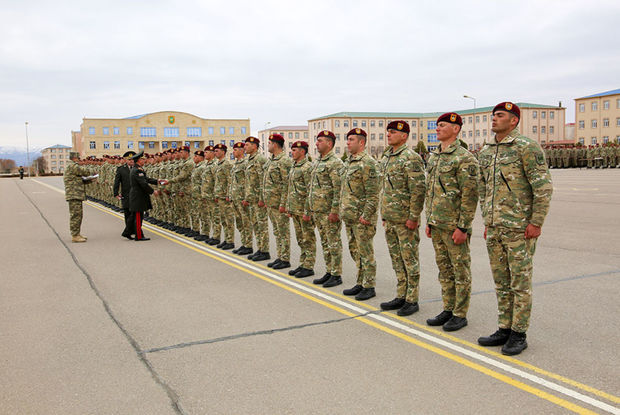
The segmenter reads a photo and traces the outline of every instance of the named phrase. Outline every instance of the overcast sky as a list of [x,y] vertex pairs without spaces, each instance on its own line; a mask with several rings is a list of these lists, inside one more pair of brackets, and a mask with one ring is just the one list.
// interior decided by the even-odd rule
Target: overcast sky
[[164,110],[184,111],[206,118],[250,118],[252,133],[266,126],[307,124],[308,119],[340,111],[380,111],[415,112],[446,111],[472,108],[472,101],[463,98],[464,93],[476,97],[478,107],[489,106],[505,100],[557,105],[560,100],[567,109],[567,123],[574,120],[574,98],[620,87],[620,1],[423,1],[166,1],[0,1],[0,146],[25,146],[25,121],[29,122],[30,146],[41,147],[58,143],[71,145],[70,131],[79,129],[82,117],[117,118]]

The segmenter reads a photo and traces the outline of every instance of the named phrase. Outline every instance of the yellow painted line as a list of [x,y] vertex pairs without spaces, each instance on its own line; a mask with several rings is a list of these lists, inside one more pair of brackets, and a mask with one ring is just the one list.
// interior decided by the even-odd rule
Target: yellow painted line
[[[594,414],[594,412],[507,376],[437,347],[363,317],[358,317],[357,320],[423,348],[506,383],[577,413],[584,414]],[[620,398],[598,390],[589,386],[535,366],[487,349],[469,342],[390,313],[390,316],[415,327],[464,345],[509,362],[529,369],[537,373],[542,374],[615,402],[620,402]],[[213,254],[180,241],[154,229],[155,225],[147,225],[153,233],[191,250],[216,260],[265,281],[345,315],[351,317],[356,314],[267,277]],[[348,302],[353,303],[348,297],[343,296],[323,288],[314,286],[302,279],[297,282],[322,291],[330,295],[340,297]],[[105,213],[121,218],[121,216],[92,202],[86,202],[91,206]],[[251,262],[241,257],[233,257],[254,266],[258,266],[270,272],[277,272],[261,264]],[[361,302],[355,302],[354,304],[370,310],[378,309]],[[38,183],[61,193],[64,191],[34,179]],[[279,272],[277,273],[288,278],[286,274]]]

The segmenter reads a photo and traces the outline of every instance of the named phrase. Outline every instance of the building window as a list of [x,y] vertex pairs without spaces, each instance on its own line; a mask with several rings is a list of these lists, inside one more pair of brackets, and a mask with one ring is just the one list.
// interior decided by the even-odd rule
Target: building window
[[335,134],[336,138],[336,141],[340,141],[340,134],[338,133]]
[[291,139],[293,138],[293,133],[291,132],[288,133],[288,138]]
[[541,134],[546,134],[546,128],[545,126],[541,126]]
[[609,138],[608,136],[604,136],[603,139],[603,143],[607,144],[609,142]]
[[145,142],[143,141],[139,141],[139,149],[143,150],[145,147]]
[[364,119],[361,123],[362,128],[363,127],[366,127],[367,125],[367,123]]
[[190,147],[191,143],[190,141],[186,141],[182,144],[185,145],[183,146]]
[[51,154],[52,153],[55,153],[56,151],[56,149],[52,149],[54,148],[50,149]]
[[348,121],[343,121],[343,127],[348,128],[349,126],[349,125]]
[[370,123],[370,127],[375,127],[376,122],[374,121],[376,120],[371,120]]
[[608,118],[604,118],[603,121],[603,127],[609,127],[609,120]]
[[212,146],[214,145],[214,140],[209,140],[209,145]]
[[616,118],[616,126],[619,127],[620,127],[620,117],[618,118]]
[[133,149],[134,147],[134,142],[132,141],[128,141],[127,146],[128,149]]
[[241,127],[241,133],[242,135],[246,135],[246,127]]
[[325,121],[322,121],[322,128],[325,129]]
[[149,150],[150,149],[154,149],[155,147],[155,143],[156,142],[150,141],[148,145]]
[[541,111],[541,119],[545,119],[546,117],[546,111]]
[[200,127],[187,127],[187,137],[201,137],[202,135],[202,128]]
[[415,133],[413,133],[411,134],[412,140],[416,140],[417,136],[417,134]]
[[63,158],[63,155],[61,154],[59,154],[58,158],[61,159]]
[[162,148],[163,149],[167,149],[168,147],[168,143],[167,141],[163,141],[161,142]]
[[435,121],[427,121],[427,129],[432,130],[437,128],[437,122]]
[[591,103],[591,107],[592,111],[597,111],[598,109],[598,101],[597,103],[596,101]]
[[102,134],[105,135],[109,135],[109,127],[103,127],[102,130]]
[[554,126],[549,126],[549,134],[554,134]]
[[605,101],[603,101],[603,108],[604,110],[608,110],[610,106],[609,103],[609,101],[607,100]]
[[208,135],[214,135],[214,127],[208,127]]
[[371,141],[374,141],[376,139],[376,135],[375,133],[371,133],[371,138],[370,136]]
[[113,127],[113,135],[119,135],[120,133],[120,128],[118,127]]
[[96,142],[94,141],[90,141],[89,144],[89,149],[96,149]]
[[220,127],[220,135],[225,135],[226,131],[225,127]]
[[417,126],[417,122],[414,120],[412,120],[411,123],[411,127],[415,127]]
[[580,120],[579,123],[579,129],[584,129],[585,127],[585,122],[584,120]]
[[469,116],[468,119],[468,121],[471,125],[472,123],[472,116]]
[[383,127],[384,123],[383,120],[379,120],[378,122],[378,126],[381,127]]
[[579,112],[583,112],[581,113],[585,112],[585,104],[581,103],[583,104],[579,104]]
[[487,135],[487,129],[483,129],[483,136],[486,137]]
[[51,157],[50,155],[51,159],[56,159],[56,155],[51,155]]
[[95,127],[89,127],[89,135],[95,135]]
[[339,120],[335,120],[334,123],[335,128],[341,127],[340,126],[340,122]]
[[483,115],[483,122],[487,122],[487,115]]
[[171,143],[170,141],[171,148],[176,149],[177,147],[177,143],[176,141],[172,141]]
[[477,136],[475,137],[480,137],[480,130],[476,130],[475,135]]
[[235,133],[235,128],[233,127],[229,127],[229,135],[234,135]]
[[200,143],[199,141],[195,141],[194,144],[194,148],[199,149],[200,149]]
[[585,143],[585,139],[582,137],[581,136],[578,140],[580,144],[584,145]]
[[592,119],[591,122],[591,128],[597,128],[597,121],[596,119]]
[[475,117],[476,123],[479,123],[480,121],[480,117],[478,116]]
[[381,133],[379,135],[379,140],[382,141],[383,141],[384,137],[384,135],[385,134]]
[[357,120],[353,120],[352,122],[352,126],[354,127],[358,127],[358,122]]
[[535,109],[532,113],[532,118],[536,119],[537,117],[537,112]]
[[295,132],[295,139],[299,139],[299,132]]
[[470,139],[473,135],[472,136],[472,131],[470,131],[469,130],[468,135]]
[[177,127],[164,127],[164,137],[179,137],[179,128]]
[[156,137],[156,128],[154,127],[141,127],[140,130],[140,136],[143,137]]
[[126,131],[127,135],[133,135],[133,127],[127,127]]
[[234,140],[230,140],[230,147],[233,147],[235,143]]
[[120,141],[114,141],[114,149],[120,149]]
[[591,144],[597,144],[597,137],[591,137]]
[[340,147],[336,147],[335,152],[336,154],[340,154]]
[[532,129],[532,131],[535,135],[537,132],[537,126],[533,126]]
[[620,98],[616,100],[616,106],[619,110],[620,109]]

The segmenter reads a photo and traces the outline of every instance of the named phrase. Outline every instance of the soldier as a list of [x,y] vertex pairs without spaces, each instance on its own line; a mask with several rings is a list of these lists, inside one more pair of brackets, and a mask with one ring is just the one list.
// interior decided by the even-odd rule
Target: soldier
[[[225,250],[234,249],[234,219],[230,204],[227,200],[231,168],[231,164],[226,157],[227,147],[225,144],[218,144],[214,146],[214,152],[217,159],[214,171],[215,180],[214,187],[214,200],[218,207],[220,216],[221,226],[223,228],[224,240],[215,246]],[[221,236],[221,231],[218,227],[215,235]]]
[[189,146],[183,146],[177,151],[178,157],[178,169],[173,177],[168,180],[170,184],[175,186],[175,194],[174,203],[177,213],[176,218],[176,227],[174,231],[184,235],[193,236],[189,225],[189,200],[191,192],[191,177],[195,164],[193,160],[189,158]]
[[73,243],[86,242],[88,239],[80,234],[83,211],[82,202],[86,199],[85,192],[85,185],[91,183],[97,179],[87,180],[82,178],[90,175],[89,170],[79,163],[79,153],[75,152],[70,152],[69,157],[64,173],[65,198],[69,205],[70,221],[70,230]]
[[231,252],[240,255],[247,255],[253,253],[252,244],[252,234],[250,225],[249,210],[249,206],[244,206],[242,202],[245,195],[245,176],[246,160],[244,157],[244,142],[238,142],[233,145],[233,154],[236,162],[232,165],[229,193],[229,200],[232,204],[234,211],[236,226],[240,234],[241,240],[241,246]]
[[350,154],[345,164],[345,172],[343,177],[340,215],[345,225],[349,243],[349,251],[358,268],[356,284],[352,288],[343,290],[344,295],[355,296],[356,300],[363,301],[376,296],[375,290],[376,264],[373,247],[373,241],[376,231],[377,214],[380,180],[378,162],[368,155],[365,148],[367,133],[358,127],[347,132],[347,147]]
[[303,220],[307,222],[314,221],[319,232],[326,268],[326,272],[323,277],[313,280],[313,284],[321,284],[325,287],[332,287],[342,284],[342,256],[341,223],[339,215],[341,195],[341,177],[344,169],[342,161],[335,155],[333,149],[336,138],[333,132],[324,129],[317,136],[316,146],[320,156],[315,162],[313,166]]
[[20,180],[23,180],[24,176],[24,170],[23,166],[19,166],[19,170]]
[[204,157],[204,151],[200,150],[195,151],[193,160],[195,164],[195,167],[192,171],[190,182],[191,184],[190,207],[191,231],[192,229],[191,235],[195,240],[204,241],[209,238],[202,233],[202,227],[201,218],[203,209],[203,205],[201,195],[202,174],[205,168]]
[[285,210],[287,191],[288,174],[292,163],[290,159],[286,157],[283,150],[284,140],[283,136],[279,134],[270,134],[268,145],[268,150],[272,155],[268,160],[264,167],[264,172],[262,184],[262,197],[259,203],[259,207],[266,207],[273,229],[275,236],[277,252],[277,257],[273,262],[266,264],[273,269],[290,268],[290,227],[289,220]]
[[599,169],[602,165],[602,149],[601,149],[599,144],[596,144],[593,150],[593,157],[595,168]]
[[316,252],[316,243],[313,220],[304,221],[303,218],[312,172],[312,163],[307,159],[308,143],[304,141],[296,141],[292,146],[292,156],[294,163],[290,169],[288,181],[288,192],[286,210],[288,215],[292,220],[294,225],[297,242],[300,248],[300,265],[296,268],[290,271],[289,274],[298,278],[303,278],[314,275],[314,268]]
[[552,150],[550,145],[545,145],[544,150],[545,158],[547,162],[548,166],[548,168],[551,168],[551,164]]
[[589,169],[593,167],[593,161],[594,153],[592,145],[589,145],[586,151],[587,164],[587,168]]
[[619,163],[620,165],[620,145],[617,143],[614,144],[614,148],[615,158],[614,167],[618,166]]
[[532,302],[532,263],[536,242],[541,233],[541,228],[548,212],[552,191],[551,177],[547,168],[541,148],[536,142],[520,134],[517,127],[520,117],[520,107],[510,102],[502,102],[493,109],[492,130],[496,137],[484,147],[480,160],[479,196],[485,225],[485,237],[498,300],[498,331],[487,337],[480,337],[477,342],[484,346],[503,345],[502,354],[515,355],[520,353],[527,347],[526,334],[529,324]]
[[205,160],[205,167],[202,174],[201,189],[201,197],[204,202],[204,211],[205,219],[202,232],[209,237],[204,242],[210,245],[216,245],[220,244],[220,234],[221,222],[220,213],[218,205],[215,201],[214,184],[215,186],[215,169],[217,165],[217,159],[215,159],[215,148],[209,145],[204,148]]
[[386,235],[386,240],[397,280],[397,296],[393,300],[379,304],[383,310],[398,310],[397,314],[401,316],[411,315],[419,310],[418,300],[419,290],[419,232],[418,228],[425,197],[425,177],[423,161],[417,153],[407,148],[406,143],[410,130],[409,126],[406,121],[391,121],[387,127],[388,148],[384,153],[381,161],[383,178],[382,185],[381,216]]
[[254,261],[262,261],[271,259],[269,252],[269,241],[267,217],[267,213],[265,207],[259,207],[258,203],[261,198],[261,187],[264,174],[264,167],[267,161],[265,157],[258,153],[259,139],[250,135],[245,141],[245,153],[248,155],[245,173],[246,174],[245,185],[245,196],[242,204],[249,208],[251,228],[256,240],[257,247],[257,251],[247,257]]
[[439,275],[443,304],[443,311],[435,317],[426,321],[429,326],[443,326],[444,331],[455,331],[469,324],[466,317],[471,295],[471,274],[470,241],[474,216],[478,199],[478,162],[469,152],[461,147],[457,138],[462,126],[462,118],[454,112],[441,115],[437,121],[437,137],[442,144],[433,152],[428,162],[426,190],[426,236],[432,239]]
[[133,239],[132,235],[135,234],[131,214],[129,210],[130,177],[130,168],[133,167],[133,162],[132,158],[136,153],[132,151],[129,151],[123,154],[123,159],[126,161],[117,168],[114,181],[113,190],[114,197],[121,201],[125,223],[125,227],[121,235],[129,240]]

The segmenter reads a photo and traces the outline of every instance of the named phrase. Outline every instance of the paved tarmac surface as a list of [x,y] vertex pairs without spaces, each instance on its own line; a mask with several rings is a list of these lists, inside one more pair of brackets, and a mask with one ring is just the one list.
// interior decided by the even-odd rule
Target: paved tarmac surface
[[[330,289],[317,288],[309,280],[299,280],[230,254],[150,226],[144,230],[153,240],[139,244],[120,237],[122,222],[116,214],[95,204],[85,203],[82,233],[90,238],[86,244],[71,244],[68,228],[68,208],[62,193],[62,178],[0,179],[0,233],[2,237],[0,292],[0,414],[127,414],[424,413],[459,414],[500,412],[509,414],[620,413],[619,307],[620,285],[620,170],[553,171],[554,198],[535,256],[534,310],[528,337],[529,348],[515,359],[502,356],[497,348],[481,348],[475,339],[496,330],[496,301],[478,212],[472,239],[473,295],[466,329],[450,334],[427,327],[424,321],[442,310],[432,243],[423,235],[420,248],[421,264],[420,311],[406,319],[377,310],[379,303],[395,296],[395,281],[381,226],[375,239],[378,268],[377,297],[363,304],[341,295],[342,289],[354,285],[355,269],[344,242],[344,285]],[[319,252],[316,270],[321,276],[325,269]],[[300,253],[293,242],[293,266]]]

